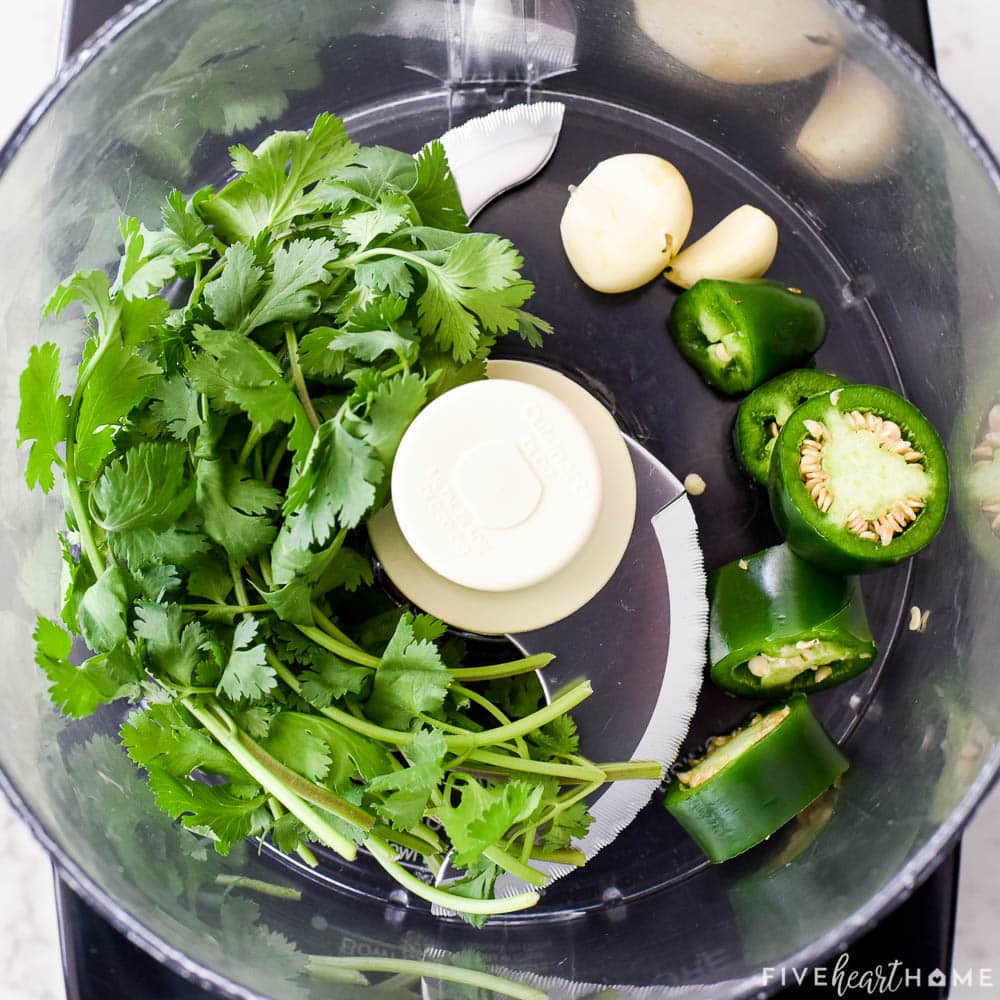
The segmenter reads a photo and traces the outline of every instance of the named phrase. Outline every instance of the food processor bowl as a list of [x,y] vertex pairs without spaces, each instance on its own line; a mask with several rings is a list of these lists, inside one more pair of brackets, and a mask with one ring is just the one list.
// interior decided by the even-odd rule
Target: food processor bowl
[[[133,4],[70,63],[0,154],[0,327],[8,360],[0,396],[0,441],[10,473],[2,482],[4,583],[0,603],[6,721],[0,753],[5,790],[74,888],[128,937],[190,978],[234,996],[346,996],[341,959],[365,960],[375,980],[383,958],[423,962],[387,988],[441,995],[488,987],[581,997],[607,988],[719,998],[768,993],[781,979],[771,970],[814,963],[843,947],[916,886],[953,842],[1000,769],[1000,691],[997,668],[1000,543],[986,507],[1000,503],[974,474],[1000,393],[1000,283],[993,253],[1000,222],[998,169],[969,124],[910,51],[852,3],[820,0],[589,2],[585,0],[168,0]],[[735,407],[703,386],[670,345],[664,322],[674,295],[662,281],[624,296],[599,296],[576,280],[559,247],[558,224],[567,189],[604,156],[649,151],[673,161],[690,181],[696,207],[692,239],[746,201],[777,219],[781,241],[772,275],[809,290],[824,306],[831,328],[818,365],[904,392],[932,419],[949,445],[956,494],[943,534],[907,565],[865,578],[865,595],[881,655],[872,671],[814,699],[814,707],[853,765],[838,788],[765,844],[726,865],[709,866],[656,799],[587,868],[549,887],[537,909],[476,928],[433,913],[362,856],[351,866],[325,855],[317,871],[249,841],[225,856],[163,816],[115,737],[129,708],[112,704],[84,721],[63,720],[51,706],[32,654],[35,616],[59,614],[61,500],[27,492],[15,429],[21,369],[32,344],[55,340],[68,363],[78,358],[86,330],[76,318],[41,319],[41,307],[56,284],[76,268],[112,266],[123,212],[153,226],[164,194],[226,181],[232,143],[255,144],[276,128],[306,128],[320,110],[341,114],[356,140],[415,150],[453,125],[499,106],[560,99],[568,109],[559,148],[544,173],[487,208],[476,226],[515,239],[538,290],[531,308],[557,327],[541,351],[508,350],[559,369],[606,402],[622,429],[680,476],[694,470],[709,486],[694,503],[707,567],[716,566],[778,540],[762,493],[742,478],[728,441]],[[705,686],[685,750],[739,723],[749,707]],[[924,627],[910,628],[912,607],[929,613]]]

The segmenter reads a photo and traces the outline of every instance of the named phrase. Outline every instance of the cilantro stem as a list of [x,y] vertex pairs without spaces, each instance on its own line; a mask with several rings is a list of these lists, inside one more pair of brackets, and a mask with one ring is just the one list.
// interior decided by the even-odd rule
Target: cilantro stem
[[470,682],[503,678],[542,669],[555,658],[553,654],[547,653],[539,653],[513,661],[486,666],[476,667],[454,668],[450,670],[451,676],[457,680]]
[[272,796],[307,827],[321,842],[349,861],[356,860],[356,846],[336,829],[323,815],[301,799],[278,778],[259,762],[239,741],[235,724],[231,729],[207,708],[213,704],[210,700],[203,705],[191,698],[184,698],[182,703],[220,745]]
[[288,440],[287,435],[277,444],[274,452],[269,461],[265,473],[264,479],[268,484],[272,484],[282,461],[288,450]]
[[370,835],[365,846],[383,869],[405,888],[420,898],[450,911],[484,915],[491,915],[516,912],[534,906],[540,898],[536,892],[526,892],[499,899],[474,899],[461,897],[428,885],[401,866],[388,844],[376,837]]
[[316,643],[331,652],[355,664],[371,668],[377,668],[380,659],[335,638],[323,631],[313,626],[297,625],[298,630]]
[[[327,634],[348,646],[363,652],[362,648],[353,640],[338,628],[331,620],[317,605],[313,604],[312,609],[313,615],[317,623]],[[338,551],[347,533],[347,528],[341,528],[333,543]]]
[[[565,764],[549,761],[537,761],[504,754],[495,753],[489,750],[477,749],[469,753],[467,760],[475,764],[481,764],[491,769],[504,773],[513,771],[543,775],[561,779],[561,783],[603,783],[604,772],[592,765],[583,765]],[[454,768],[458,766],[453,762],[449,767]]]
[[250,457],[260,441],[262,436],[258,428],[253,427],[245,442],[238,459],[239,466],[246,466]]
[[[197,278],[194,283],[188,304],[189,308],[197,304],[200,299],[206,285],[217,276],[225,265],[225,258],[221,257],[205,275]],[[200,269],[201,261],[198,261],[198,265]]]
[[413,850],[423,855],[427,855],[429,851],[436,855],[443,853],[444,847],[431,831],[419,824],[417,828],[427,833],[427,838],[418,835],[411,831],[403,832],[394,830],[380,823],[376,823],[372,832],[383,839],[399,846]]
[[[491,701],[477,692],[460,684],[453,683],[449,689],[453,692],[468,699],[482,708],[497,721],[504,725],[509,724],[511,720]],[[531,757],[523,737],[517,736],[513,741],[517,749],[518,756],[525,758]]]
[[[469,734],[444,735],[450,752],[473,751],[481,754],[480,748],[489,747],[526,734],[567,712],[592,694],[592,688],[589,681],[581,680],[564,690],[548,705],[508,725]],[[409,744],[413,739],[414,733],[385,728],[331,706],[317,710],[324,716],[355,732],[378,741],[402,747]],[[266,649],[266,658],[278,675],[295,693],[301,695],[302,687],[297,678],[271,649]],[[545,763],[531,761],[532,766]],[[516,761],[520,758],[503,758]]]
[[516,877],[535,886],[542,887],[547,883],[549,876],[542,872],[524,863],[495,844],[488,847],[482,852],[483,856]]
[[[311,868],[318,868],[318,861],[315,855],[309,847],[304,843],[300,842],[295,846],[295,853]],[[275,798],[269,797],[267,804],[269,809],[275,820],[280,819],[287,812]]]
[[575,867],[583,867],[586,863],[586,855],[581,851],[571,848],[560,849],[548,851],[535,849],[530,856],[532,860],[571,865]]
[[80,536],[82,548],[96,577],[100,577],[105,571],[105,564],[93,535],[91,522],[84,505],[75,469],[75,458],[69,437],[66,446],[66,459],[64,481],[66,490]]
[[301,900],[302,892],[297,889],[243,876],[221,874],[215,877],[215,884],[231,888],[243,888],[277,898],[291,900],[297,902]]
[[227,615],[232,615],[252,613],[266,613],[272,610],[268,604],[256,604],[252,605],[246,604],[236,605],[207,603],[199,604],[181,604],[182,610],[206,613],[223,613]]
[[365,831],[370,830],[374,825],[374,817],[326,789],[307,780],[287,767],[268,753],[247,735],[239,733],[236,738],[255,759],[301,798],[318,806]]
[[[464,739],[474,747],[488,747],[529,733],[550,722],[557,717],[565,714],[592,694],[592,687],[589,681],[584,679],[572,684],[553,698],[549,704],[532,713],[506,725],[471,734]],[[457,736],[449,739],[458,741]]]
[[289,361],[295,388],[307,417],[314,431],[318,430],[321,422],[313,406],[306,384],[304,375],[299,362],[298,353],[298,343],[292,324],[286,323],[284,329]]
[[653,761],[636,760],[636,761],[606,763],[596,765],[604,772],[606,781],[611,782],[625,780],[660,780],[663,776],[664,767],[659,762]]
[[310,956],[308,963],[309,973],[322,977],[325,970],[346,970],[393,973],[409,973],[415,976],[460,984],[494,992],[520,1000],[547,1000],[547,994],[533,987],[493,974],[443,963],[375,956],[353,957]]

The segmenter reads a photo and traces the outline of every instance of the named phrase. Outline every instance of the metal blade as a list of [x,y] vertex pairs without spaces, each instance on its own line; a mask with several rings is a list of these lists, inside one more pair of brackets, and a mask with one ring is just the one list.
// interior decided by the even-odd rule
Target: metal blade
[[534,177],[550,159],[555,149],[561,130],[565,106],[559,102],[545,101],[530,105],[524,104],[472,119],[440,136],[464,207],[470,221],[490,202],[504,192]]
[[[549,693],[584,673],[591,681],[595,693],[572,712],[579,726],[582,753],[597,763],[635,759],[656,760],[665,768],[673,762],[693,715],[704,672],[708,614],[704,569],[693,510],[679,480],[637,442],[626,438],[637,475],[638,509],[633,535],[619,568],[604,589],[576,614],[543,629],[509,637],[527,654],[549,651],[557,657],[540,675]],[[657,780],[631,780],[607,785],[589,802],[594,821],[586,837],[577,845],[589,859],[614,839],[637,815],[661,783]],[[497,895],[509,895],[527,888],[521,881],[505,874],[497,884]],[[575,870],[568,865],[536,864],[554,880]]]

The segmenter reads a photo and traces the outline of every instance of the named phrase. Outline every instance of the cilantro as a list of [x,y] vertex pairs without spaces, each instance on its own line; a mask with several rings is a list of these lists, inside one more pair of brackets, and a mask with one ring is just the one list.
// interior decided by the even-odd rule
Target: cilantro
[[100,652],[107,652],[127,638],[126,617],[128,598],[125,577],[118,566],[110,566],[83,595],[78,604],[79,623],[83,637],[91,649]]
[[191,685],[197,669],[203,658],[202,652],[207,644],[207,635],[203,626],[197,622],[183,624],[185,615],[180,605],[146,601],[139,601],[136,606],[135,634],[143,643],[152,671],[182,686]]
[[421,713],[433,712],[441,707],[450,682],[447,670],[434,643],[427,639],[419,639],[415,637],[413,616],[407,613],[402,615],[375,672],[372,694],[367,703],[367,711],[374,720],[390,728],[407,729],[414,718]]
[[276,685],[275,670],[266,662],[264,644],[250,645],[257,633],[258,623],[252,619],[245,619],[240,621],[236,627],[229,656],[218,684],[219,693],[225,695],[234,701],[259,699]]
[[569,847],[574,838],[581,838],[586,835],[593,821],[593,817],[588,810],[585,802],[578,802],[564,809],[556,815],[544,833],[542,839],[542,846],[547,850],[555,850]]
[[266,513],[280,504],[280,496],[264,483],[251,479],[237,467],[224,465],[221,461],[202,459],[196,466],[196,498],[203,518],[206,535],[226,549],[237,562],[242,562],[268,548],[275,536],[278,529]]
[[417,732],[403,752],[409,765],[404,769],[375,777],[368,784],[369,794],[386,793],[376,805],[377,813],[397,830],[406,830],[418,824],[427,808],[430,798],[441,782],[444,774],[444,758],[446,751],[446,742],[441,732],[423,729]]
[[39,485],[46,494],[52,489],[55,481],[52,464],[63,464],[56,447],[66,439],[70,398],[60,394],[60,352],[56,344],[47,343],[31,348],[28,363],[20,378],[21,406],[17,425],[19,446],[32,440],[25,477],[30,488]]
[[370,669],[352,664],[332,653],[317,649],[311,655],[311,668],[301,675],[303,697],[315,708],[324,709],[347,694],[363,695],[371,689],[372,673]]
[[155,765],[147,767],[149,785],[160,808],[174,818],[181,818],[183,827],[211,831],[218,854],[228,854],[233,844],[254,833],[262,832],[268,826],[268,818],[264,806],[266,800],[264,796],[249,798],[235,795],[224,786],[210,786],[200,781],[180,778]]
[[[392,607],[376,584],[362,524],[387,501],[394,457],[407,427],[430,399],[485,374],[485,361],[497,340],[509,331],[536,345],[550,328],[522,309],[533,287],[520,274],[521,258],[509,240],[469,230],[443,148],[434,142],[415,156],[384,148],[358,149],[337,117],[321,114],[309,132],[277,132],[254,149],[231,149],[238,177],[221,189],[167,195],[158,230],[122,218],[120,262],[114,271],[81,271],[60,284],[45,307],[50,316],[78,303],[87,333],[71,393],[62,389],[60,349],[51,342],[31,348],[21,382],[18,442],[28,447],[25,480],[49,493],[63,473],[67,530],[62,535],[62,625],[42,617],[35,630],[36,655],[54,701],[68,717],[84,717],[106,702],[144,699],[119,731],[129,759],[148,774],[148,786],[121,772],[129,761],[103,738],[72,751],[76,797],[90,822],[106,822],[111,839],[136,842],[137,812],[154,804],[182,825],[156,828],[183,837],[187,856],[208,858],[204,837],[223,855],[245,838],[270,836],[282,851],[320,842],[350,858],[361,841],[392,871],[390,841],[438,858],[449,852],[468,871],[445,898],[457,908],[492,898],[502,865],[584,835],[589,817],[583,806],[562,808],[560,783],[532,771],[579,755],[573,721],[541,705],[533,674],[469,684],[483,704],[453,686],[451,670],[462,667],[466,644],[435,618]],[[276,995],[290,994],[302,959],[285,939],[259,924],[255,908],[227,897],[220,918],[229,956],[274,956]],[[219,79],[217,132],[226,124],[253,129],[260,117],[224,79],[225,66],[189,43],[178,59]],[[520,719],[537,711],[543,723],[518,742],[488,743],[496,715]],[[465,771],[472,736],[492,752],[488,782]],[[178,166],[172,137],[151,137],[143,154]],[[175,898],[191,889],[187,874],[170,868],[164,878]],[[101,817],[95,804],[111,787],[128,801]],[[165,99],[183,94],[183,80],[168,73],[157,77]],[[159,868],[159,833],[149,840],[149,869]],[[515,770],[502,767],[504,756],[526,747]],[[139,872],[142,886],[161,882]]]
[[73,640],[60,626],[44,618],[39,618],[34,634],[36,645],[36,662],[45,671],[50,683],[49,690],[53,701],[66,714],[73,717],[83,717],[92,713],[99,705],[125,697],[133,698],[137,696],[141,674],[127,646],[121,644],[104,653],[93,656],[76,666],[69,660]]
[[538,759],[570,758],[579,753],[579,740],[576,724],[570,716],[560,716],[532,733],[529,738],[533,756]]
[[326,741],[320,731],[320,724],[308,716],[289,712],[278,713],[271,721],[266,738],[262,744],[265,750],[288,767],[314,782],[321,782],[330,769],[332,759]]
[[384,474],[384,468],[368,443],[353,436],[339,423],[327,420],[317,431],[300,476],[289,488],[284,507],[288,520],[291,541],[298,547],[304,548],[314,543],[323,545],[338,526],[355,527],[371,507],[375,499],[375,491]]
[[475,864],[485,849],[503,840],[506,833],[513,825],[531,816],[538,806],[542,795],[542,786],[514,778],[502,784],[485,785],[470,777],[462,786],[457,805],[441,805],[436,811],[454,846],[456,864],[464,868]]

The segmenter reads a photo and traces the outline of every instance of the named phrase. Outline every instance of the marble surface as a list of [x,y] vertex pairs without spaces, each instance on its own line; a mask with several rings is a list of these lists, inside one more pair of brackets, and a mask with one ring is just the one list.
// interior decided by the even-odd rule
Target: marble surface
[[[8,806],[0,798],[0,896],[5,901],[0,917],[0,966],[4,971],[0,1000],[57,1000],[65,996],[61,975],[50,869],[46,856]],[[995,57],[1000,45],[1000,5],[994,0],[930,0],[941,77],[995,149],[1000,149],[1000,61]],[[996,861],[1000,854],[1000,793],[998,789],[982,806],[964,837],[955,954],[956,970],[992,967],[994,983],[1000,984],[1000,889]],[[0,34],[0,141],[11,131],[55,70],[63,0],[3,0],[4,30]],[[992,993],[989,989],[956,987],[953,997],[979,1000]]]

